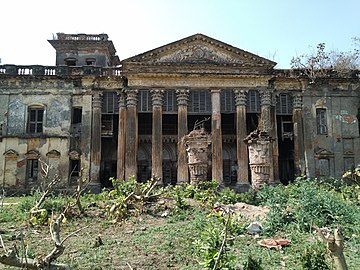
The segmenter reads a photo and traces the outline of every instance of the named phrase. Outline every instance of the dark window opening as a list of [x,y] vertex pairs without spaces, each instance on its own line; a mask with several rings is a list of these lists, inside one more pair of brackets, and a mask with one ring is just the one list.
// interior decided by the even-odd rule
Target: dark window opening
[[259,118],[259,114],[255,113],[247,113],[246,116],[246,122],[247,134],[248,134],[253,131],[257,129],[258,128]]
[[42,108],[29,108],[28,113],[28,133],[35,134],[42,133],[43,131],[43,121],[44,109]]
[[204,125],[204,127],[207,133],[211,134],[211,115],[188,115],[188,132],[192,131],[196,122],[199,122],[205,119],[209,119],[203,123]]
[[162,124],[163,134],[166,135],[177,135],[178,131],[177,115],[171,114],[166,115],[166,114],[162,116]]
[[138,113],[138,134],[141,135],[151,135],[152,133],[152,114],[150,113]]
[[327,135],[328,131],[327,126],[327,120],[326,109],[325,109],[320,108],[316,109],[316,115],[317,133],[319,135]]
[[73,177],[79,177],[80,175],[80,160],[70,160],[70,176]]
[[65,65],[68,66],[76,66],[76,59],[74,58],[68,58],[66,59],[65,60]]
[[28,182],[29,185],[34,184],[38,179],[38,173],[39,163],[37,159],[30,159],[28,160],[27,161],[27,167],[26,178]]
[[278,148],[279,154],[278,158],[279,170],[279,177],[281,182],[285,185],[294,180],[295,175],[294,158],[294,151],[293,130],[292,115],[277,115],[277,131],[279,140],[278,141]]
[[82,121],[82,108],[73,108],[72,111],[72,124],[80,124]]
[[102,115],[101,124],[101,136],[104,137],[112,137],[113,135],[114,130],[114,126],[113,115],[108,115],[104,114],[106,115]]
[[92,58],[88,58],[87,60],[86,58],[86,65],[91,66],[95,66],[96,62],[96,59]]
[[236,134],[236,127],[235,118],[235,114],[221,114],[221,118],[222,134],[232,135]]

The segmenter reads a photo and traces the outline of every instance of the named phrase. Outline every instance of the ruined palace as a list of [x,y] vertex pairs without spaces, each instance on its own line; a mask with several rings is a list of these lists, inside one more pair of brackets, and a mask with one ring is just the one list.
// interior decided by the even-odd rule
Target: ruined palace
[[202,34],[196,34],[126,59],[119,59],[114,44],[106,34],[95,35],[59,33],[49,42],[56,52],[56,66],[32,66],[0,65],[0,179],[6,189],[26,190],[36,187],[41,178],[40,159],[51,166],[50,174],[61,176],[63,188],[74,185],[79,178],[90,179],[94,188],[107,187],[111,185],[109,178],[127,179],[133,176],[139,181],[146,181],[154,175],[160,177],[165,185],[190,181],[186,146],[181,140],[193,130],[195,123],[201,121],[209,139],[208,150],[207,179],[215,179],[222,184],[239,189],[248,187],[251,180],[248,147],[244,140],[253,130],[260,129],[268,133],[270,137],[267,173],[271,183],[287,183],[299,174],[311,177],[340,177],[346,169],[350,169],[360,163],[359,115],[360,101],[360,83],[358,74],[347,78],[332,75],[312,81],[297,70],[287,70],[275,69],[277,63]]

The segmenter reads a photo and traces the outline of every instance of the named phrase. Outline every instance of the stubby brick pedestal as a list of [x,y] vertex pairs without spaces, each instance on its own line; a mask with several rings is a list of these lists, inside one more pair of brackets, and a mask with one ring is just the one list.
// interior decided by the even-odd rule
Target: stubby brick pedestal
[[251,173],[251,184],[253,189],[257,191],[264,184],[269,183],[270,175],[270,166],[271,162],[270,149],[270,145],[271,139],[268,133],[260,130],[255,130],[248,135],[244,140],[246,144],[247,142],[249,153],[249,158]]
[[211,142],[210,136],[206,132],[204,128],[198,128],[200,129],[195,129],[188,134],[189,135],[184,136],[184,142],[187,148],[188,163],[190,174],[190,184],[196,185],[201,182],[207,181],[208,168],[209,154],[209,146]]

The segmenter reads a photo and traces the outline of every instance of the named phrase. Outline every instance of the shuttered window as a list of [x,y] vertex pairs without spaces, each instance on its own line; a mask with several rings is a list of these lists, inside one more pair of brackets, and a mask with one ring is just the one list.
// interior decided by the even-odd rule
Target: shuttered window
[[190,91],[189,99],[188,112],[191,113],[211,113],[211,99],[210,92],[207,90],[193,90],[195,91]]
[[221,91],[221,112],[226,113],[231,113],[235,112],[235,97],[234,92],[230,89],[226,89]]
[[117,114],[118,112],[118,97],[116,92],[105,92],[103,93],[102,104],[102,113],[105,114]]
[[146,112],[152,112],[152,99],[151,95],[150,90],[139,90],[138,97],[138,111],[143,113]]
[[260,99],[258,91],[254,90],[249,90],[247,96],[247,113],[260,113]]
[[277,99],[276,110],[278,115],[292,115],[292,103],[291,96],[288,94],[284,93],[277,95]]
[[176,112],[177,110],[176,98],[176,94],[175,90],[165,90],[164,95],[163,111],[166,112]]
[[316,111],[316,115],[317,133],[319,135],[327,135],[328,130],[327,127],[327,122],[326,109],[321,108],[317,108]]

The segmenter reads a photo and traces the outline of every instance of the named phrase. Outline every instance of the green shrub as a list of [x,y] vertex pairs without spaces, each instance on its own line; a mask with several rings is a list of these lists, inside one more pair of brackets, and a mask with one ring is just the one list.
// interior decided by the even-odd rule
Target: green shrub
[[308,270],[329,270],[331,269],[327,260],[326,254],[326,250],[323,244],[319,242],[317,242],[305,249],[300,258],[303,269]]

